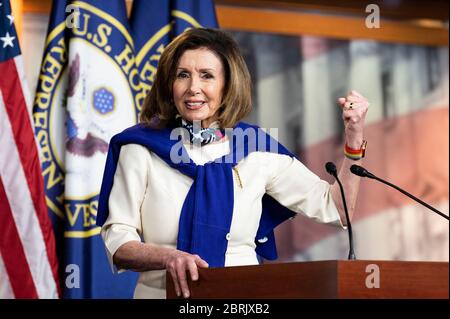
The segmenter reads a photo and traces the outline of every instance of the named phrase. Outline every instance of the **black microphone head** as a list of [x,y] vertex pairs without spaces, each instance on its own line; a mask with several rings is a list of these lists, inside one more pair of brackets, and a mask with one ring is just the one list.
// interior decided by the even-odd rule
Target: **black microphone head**
[[358,165],[355,164],[350,167],[350,171],[354,174],[363,177],[367,177],[369,172],[364,168]]
[[331,175],[335,176],[337,175],[337,171],[336,166],[333,162],[327,162],[325,166],[327,172]]

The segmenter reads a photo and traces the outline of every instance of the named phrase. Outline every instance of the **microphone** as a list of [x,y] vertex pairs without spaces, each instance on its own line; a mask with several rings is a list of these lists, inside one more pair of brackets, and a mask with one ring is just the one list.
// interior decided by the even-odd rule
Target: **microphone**
[[397,186],[374,175],[364,168],[358,165],[355,164],[350,167],[350,171],[354,174],[362,177],[366,177],[377,180],[397,190],[419,203],[446,219],[449,220],[449,217],[433,207],[411,194]]
[[364,168],[358,165],[355,164],[351,166],[350,169],[352,173],[361,177],[368,177],[373,179],[376,177]]
[[343,187],[339,179],[337,174],[337,170],[335,164],[331,162],[327,162],[325,166],[326,170],[330,175],[334,176],[339,185],[342,199],[344,208],[347,225],[348,234],[349,242],[349,252],[348,259],[351,260],[355,260],[356,258],[354,251],[353,245],[353,241],[352,228],[349,216]]

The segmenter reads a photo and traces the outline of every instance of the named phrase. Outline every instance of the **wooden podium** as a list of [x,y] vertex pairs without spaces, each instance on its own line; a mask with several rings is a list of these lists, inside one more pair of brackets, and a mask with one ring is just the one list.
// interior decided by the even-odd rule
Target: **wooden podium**
[[[199,269],[199,281],[189,283],[192,299],[262,299],[339,298],[394,298],[399,299],[424,298],[449,299],[449,262],[421,262],[366,260],[334,260],[330,261],[320,261],[268,264],[253,266],[242,266],[221,268]],[[171,276],[167,272],[167,299],[178,298],[175,293]]]

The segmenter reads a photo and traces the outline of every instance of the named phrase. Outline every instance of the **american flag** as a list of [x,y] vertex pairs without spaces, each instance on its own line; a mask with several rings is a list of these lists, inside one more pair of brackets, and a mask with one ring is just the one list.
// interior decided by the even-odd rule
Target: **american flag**
[[24,76],[22,59],[9,0],[0,0],[0,143],[2,147],[0,151],[0,298],[58,298],[59,291],[55,242],[51,223],[48,216],[43,183],[37,145],[34,134],[28,92]]

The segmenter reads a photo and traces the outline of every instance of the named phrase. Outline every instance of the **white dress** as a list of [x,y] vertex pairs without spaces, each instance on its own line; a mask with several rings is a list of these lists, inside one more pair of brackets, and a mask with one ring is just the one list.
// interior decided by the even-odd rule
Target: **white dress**
[[[129,241],[142,241],[168,247],[176,248],[179,218],[185,198],[193,182],[191,178],[168,166],[163,160],[143,146],[130,144],[122,147],[109,201],[109,215],[102,229],[101,233],[113,271],[117,271],[112,262],[112,257],[119,247]],[[255,249],[255,238],[259,224],[262,207],[261,199],[266,192],[283,205],[296,212],[307,216],[323,223],[329,223],[342,226],[338,212],[330,192],[330,184],[322,180],[305,167],[301,162],[286,155],[264,152],[252,152],[236,166],[242,184],[241,188],[236,172],[233,172],[234,180],[234,209],[230,232],[227,237],[228,243],[225,259],[225,266],[251,265],[258,264]],[[154,270],[141,273],[134,294],[134,298],[165,298],[165,270]],[[194,147],[185,142],[184,146],[190,157],[196,164],[201,165],[229,153],[229,143],[225,141],[208,144],[202,147]]]

